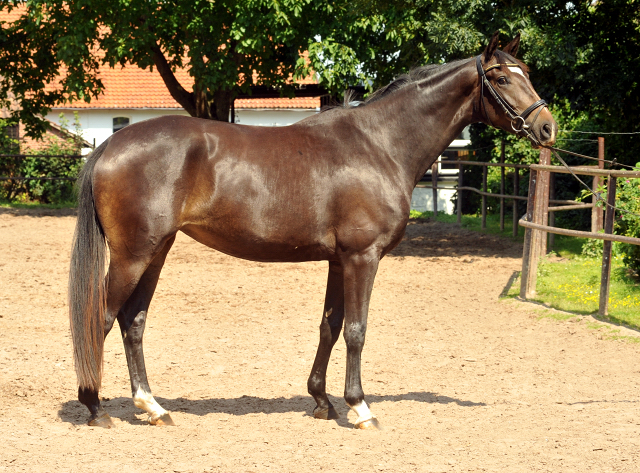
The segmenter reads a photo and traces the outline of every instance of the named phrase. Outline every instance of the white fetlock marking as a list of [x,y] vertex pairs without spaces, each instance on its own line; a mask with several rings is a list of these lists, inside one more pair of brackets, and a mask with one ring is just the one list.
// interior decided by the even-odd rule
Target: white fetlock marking
[[510,66],[508,66],[508,68],[511,72],[519,74],[523,76],[524,78],[524,74],[520,67]]
[[146,411],[149,415],[151,419],[157,419],[163,415],[167,413],[167,411],[159,405],[151,394],[141,389],[139,389],[133,397],[133,399],[135,406]]
[[365,401],[363,399],[359,404],[349,407],[359,416],[355,422],[356,425],[369,420],[375,418],[369,409]]

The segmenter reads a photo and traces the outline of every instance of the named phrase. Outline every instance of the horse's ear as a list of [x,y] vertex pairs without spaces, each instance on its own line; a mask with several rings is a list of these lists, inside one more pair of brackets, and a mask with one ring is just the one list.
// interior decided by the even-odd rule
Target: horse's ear
[[509,44],[508,44],[503,48],[503,52],[504,52],[510,55],[515,59],[519,48],[520,40],[520,33],[517,33],[516,35]]
[[493,34],[483,54],[483,62],[486,63],[490,60],[496,50],[498,45],[499,35],[499,31],[493,32]]

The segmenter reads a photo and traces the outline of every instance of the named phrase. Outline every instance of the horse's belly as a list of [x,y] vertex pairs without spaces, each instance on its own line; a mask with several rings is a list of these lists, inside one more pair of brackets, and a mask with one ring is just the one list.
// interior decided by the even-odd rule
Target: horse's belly
[[216,227],[205,225],[190,224],[180,228],[183,232],[197,241],[207,246],[232,256],[253,261],[270,262],[293,262],[327,260],[332,259],[335,253],[335,238],[331,235],[327,235],[323,238],[301,238],[299,234],[296,238],[284,236],[280,238],[275,235],[265,236],[254,232],[249,228],[241,229]]

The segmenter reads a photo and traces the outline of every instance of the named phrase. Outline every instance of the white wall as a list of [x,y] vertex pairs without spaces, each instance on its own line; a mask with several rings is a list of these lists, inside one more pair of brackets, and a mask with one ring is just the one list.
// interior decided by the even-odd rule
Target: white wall
[[320,110],[298,109],[286,109],[282,110],[276,109],[235,109],[236,118],[234,122],[246,125],[267,126],[284,126],[289,125],[308,117],[315,115]]
[[[422,212],[429,211],[433,211],[433,192],[430,183],[421,182],[413,191],[411,202],[411,210],[416,210]],[[438,187],[447,187],[444,189],[438,189],[437,194],[438,211],[443,211],[448,214],[453,214],[455,211],[454,206],[451,200],[456,193],[457,183],[440,182],[436,183]]]
[[45,117],[55,123],[60,124],[59,113],[64,113],[66,119],[71,127],[73,126],[74,116],[74,110],[78,113],[83,133],[83,138],[90,143],[94,142],[97,147],[113,133],[113,118],[118,117],[129,117],[130,124],[165,115],[189,115],[182,109],[134,109],[130,110],[124,109],[55,109]]
[[[182,109],[63,109],[55,109],[45,117],[55,123],[60,124],[59,114],[63,112],[71,127],[74,120],[74,111],[78,113],[85,140],[98,146],[113,133],[113,117],[128,117],[131,124],[165,115],[179,115],[188,116],[187,112]],[[236,109],[236,123],[261,126],[286,126],[318,113],[314,110],[283,110],[261,109]]]

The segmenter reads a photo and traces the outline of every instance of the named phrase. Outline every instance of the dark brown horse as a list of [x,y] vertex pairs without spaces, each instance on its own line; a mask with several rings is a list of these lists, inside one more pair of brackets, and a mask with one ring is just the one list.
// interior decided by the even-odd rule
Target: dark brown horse
[[173,424],[170,415],[153,399],[146,375],[142,346],[146,316],[163,264],[179,230],[213,249],[244,259],[269,262],[329,261],[329,273],[318,349],[307,387],[317,403],[314,416],[325,420],[338,417],[326,394],[326,372],[330,354],[343,326],[348,355],[344,399],[358,416],[356,427],[377,428],[378,424],[365,403],[360,374],[370,295],[380,259],[401,241],[409,216],[411,193],[417,182],[456,136],[470,123],[483,122],[529,137],[536,146],[554,144],[557,125],[529,82],[526,66],[514,58],[519,44],[518,36],[501,51],[497,50],[498,38],[495,33],[481,57],[443,65],[422,67],[384,87],[359,107],[333,109],[283,128],[252,127],[177,116],[162,117],[125,127],[101,145],[89,158],[79,180],[79,211],[71,261],[69,300],[75,363],[79,386],[79,400],[91,411],[90,425],[109,427],[114,424],[99,402],[104,340],[117,318],[124,342],[135,406],[147,410],[151,424]]

